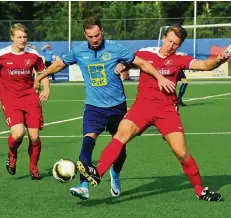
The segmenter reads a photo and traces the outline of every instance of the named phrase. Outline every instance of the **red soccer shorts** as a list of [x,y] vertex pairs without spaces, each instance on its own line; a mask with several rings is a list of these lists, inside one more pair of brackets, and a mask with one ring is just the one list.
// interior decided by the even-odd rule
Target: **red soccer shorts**
[[178,109],[175,105],[163,104],[159,104],[148,100],[144,100],[136,99],[132,106],[128,112],[123,119],[127,119],[132,121],[133,122],[139,127],[140,131],[140,133],[142,133],[150,126],[154,125],[159,131],[162,135],[162,136],[166,136],[170,133],[176,132],[180,132],[184,133],[184,129],[179,116]]
[[6,120],[7,126],[11,127],[17,124],[23,124],[28,128],[33,128],[42,130],[44,122],[43,119],[42,113],[42,109],[37,93],[25,96],[24,96],[20,98],[13,97],[8,95],[2,95],[1,98],[4,113]]

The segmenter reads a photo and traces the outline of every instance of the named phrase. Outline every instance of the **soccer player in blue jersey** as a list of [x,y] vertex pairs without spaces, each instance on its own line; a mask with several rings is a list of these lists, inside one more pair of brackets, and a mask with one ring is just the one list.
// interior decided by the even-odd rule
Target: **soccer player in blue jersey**
[[[54,57],[54,52],[49,42],[48,44],[47,44],[41,48],[41,52],[42,51],[44,52],[45,60],[45,67],[47,68],[52,64]],[[52,76],[52,80],[53,82],[55,81],[55,77],[53,73],[51,76]]]
[[[34,88],[39,89],[39,82],[45,77],[58,72],[67,66],[74,64],[78,64],[82,72],[86,88],[86,93],[85,106],[83,118],[83,135],[82,148],[80,153],[79,160],[87,164],[91,164],[92,160],[92,153],[98,136],[105,130],[109,132],[113,136],[116,132],[120,122],[127,111],[126,98],[121,80],[119,74],[115,72],[115,68],[121,60],[130,64],[133,63],[157,79],[160,89],[163,89],[168,92],[174,92],[174,83],[169,80],[164,78],[153,66],[146,61],[136,56],[131,50],[124,46],[113,41],[108,41],[103,39],[104,32],[99,19],[94,17],[85,20],[83,24],[83,28],[87,41],[79,46],[75,47],[65,56],[63,60],[56,61],[40,75],[36,78]],[[116,197],[120,195],[121,189],[120,185],[119,174],[126,158],[125,146],[110,171],[111,183],[111,192],[112,196]],[[70,189],[71,194],[85,200],[89,198],[89,185],[86,179],[82,175],[80,178],[80,184]]]

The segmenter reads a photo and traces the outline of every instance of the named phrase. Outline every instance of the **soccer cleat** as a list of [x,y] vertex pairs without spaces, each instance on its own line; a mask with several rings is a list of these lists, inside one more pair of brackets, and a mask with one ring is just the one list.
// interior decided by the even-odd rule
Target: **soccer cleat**
[[9,174],[11,175],[15,175],[16,173],[16,164],[17,158],[16,156],[12,156],[9,154],[8,153],[8,158],[6,164],[6,168]]
[[32,168],[34,169],[30,169],[30,175],[32,180],[40,180],[41,178],[39,172],[37,168]]
[[187,106],[182,100],[178,100],[178,105],[183,106]]
[[86,165],[84,165],[81,161],[77,161],[77,166],[78,170],[80,173],[81,174],[85,177],[92,186],[96,186],[101,182],[101,178],[95,166],[91,165],[90,166]]
[[201,200],[210,201],[217,201],[217,202],[222,200],[222,198],[221,194],[214,192],[209,191],[208,188],[209,187],[207,187],[202,190],[204,191],[202,191],[200,196],[197,197]]
[[72,194],[72,196],[78,197],[82,200],[88,200],[89,198],[89,189],[85,187],[82,186],[82,184],[79,185],[75,187],[73,187],[70,189],[70,193]]
[[110,170],[111,186],[111,193],[113,197],[118,197],[120,195],[121,191],[121,187],[120,183],[119,174],[115,173],[115,172],[112,167]]

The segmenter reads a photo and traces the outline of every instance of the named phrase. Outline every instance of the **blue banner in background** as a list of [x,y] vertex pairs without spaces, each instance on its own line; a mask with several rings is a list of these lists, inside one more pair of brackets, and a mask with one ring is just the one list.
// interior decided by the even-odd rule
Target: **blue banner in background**
[[[226,47],[231,44],[231,38],[225,38],[221,39],[197,39],[196,42],[196,58],[199,59],[206,59],[217,54],[218,51],[220,51],[219,48],[223,48]],[[53,48],[55,55],[62,59],[64,56],[68,51],[68,42],[66,41],[57,41],[53,42],[52,41],[48,42],[31,42],[29,43],[36,47],[38,52],[42,55],[44,55],[42,51],[41,50],[42,47],[48,43],[50,43],[52,48]],[[126,46],[135,52],[141,48],[148,47],[157,47],[158,43],[158,40],[114,40],[117,42]],[[186,53],[189,55],[193,56],[193,39],[186,39],[180,48],[179,51]],[[69,72],[68,68],[66,68],[59,73],[55,75],[56,80],[61,81],[68,81],[69,79]],[[0,42],[0,48],[3,48],[10,45],[12,43],[10,42]],[[72,41],[71,45],[72,47],[77,46],[82,43],[84,42],[82,41]]]

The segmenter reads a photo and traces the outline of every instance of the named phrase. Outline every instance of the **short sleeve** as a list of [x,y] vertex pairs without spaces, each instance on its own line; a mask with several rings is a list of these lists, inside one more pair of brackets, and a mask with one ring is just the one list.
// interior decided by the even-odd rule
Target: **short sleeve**
[[73,49],[67,53],[64,57],[63,60],[64,64],[68,66],[74,64],[78,63],[77,62],[77,58],[75,53],[76,53],[74,49]]
[[128,63],[132,63],[135,57],[135,53],[133,52],[128,48],[127,47],[120,44],[118,44],[119,58],[119,59]]

